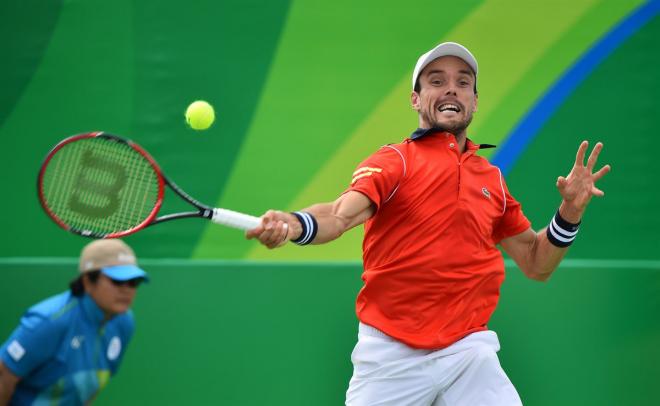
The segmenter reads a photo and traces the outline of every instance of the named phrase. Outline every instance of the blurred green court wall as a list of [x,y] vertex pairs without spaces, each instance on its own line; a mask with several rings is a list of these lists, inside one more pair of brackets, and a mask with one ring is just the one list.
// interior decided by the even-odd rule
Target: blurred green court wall
[[[259,264],[242,262],[198,263],[145,261],[144,267],[150,272],[152,282],[140,288],[134,309],[137,329],[120,370],[97,400],[99,405],[341,405],[351,373],[350,355],[358,333],[353,300],[361,283],[359,264]],[[602,266],[596,263],[573,263],[560,269],[548,285],[529,281],[514,267],[508,267],[502,298],[490,327],[498,333],[502,347],[499,359],[527,405],[654,405],[659,362],[658,291],[660,284],[656,265],[640,263]],[[64,289],[66,283],[74,274],[75,263],[2,266],[0,334],[7,337],[24,309],[40,299]]]

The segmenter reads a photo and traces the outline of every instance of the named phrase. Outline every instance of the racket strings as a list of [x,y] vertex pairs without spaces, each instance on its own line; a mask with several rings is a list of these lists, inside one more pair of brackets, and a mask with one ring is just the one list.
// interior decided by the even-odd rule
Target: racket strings
[[44,173],[42,189],[45,202],[51,212],[63,222],[74,229],[104,235],[131,229],[137,226],[147,219],[157,205],[159,189],[159,177],[148,160],[129,145],[110,139],[95,137],[82,139],[67,144],[54,154]]

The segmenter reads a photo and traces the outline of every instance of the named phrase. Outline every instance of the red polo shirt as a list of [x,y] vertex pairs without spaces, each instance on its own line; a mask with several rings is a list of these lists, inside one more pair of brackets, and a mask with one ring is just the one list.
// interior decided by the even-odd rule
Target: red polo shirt
[[504,278],[504,261],[496,245],[502,239],[521,233],[530,227],[530,223],[522,213],[520,204],[510,195],[499,169],[474,153],[481,147],[467,139],[467,150],[461,154],[454,135],[447,133],[429,131],[417,132],[401,143],[384,146],[358,166],[349,189],[363,193],[377,206],[376,214],[366,222],[363,245],[364,285],[357,298],[357,315],[360,320],[413,347],[432,349],[447,347],[470,333],[487,329],[486,325],[498,302],[500,286]]

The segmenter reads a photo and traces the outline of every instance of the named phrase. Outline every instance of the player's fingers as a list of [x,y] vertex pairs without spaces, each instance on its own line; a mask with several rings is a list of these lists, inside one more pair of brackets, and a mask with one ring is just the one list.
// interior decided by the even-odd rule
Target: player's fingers
[[577,152],[576,157],[575,166],[580,167],[584,166],[584,160],[587,148],[588,148],[588,141],[584,140],[580,145]]
[[280,247],[286,244],[288,236],[289,231],[289,227],[287,223],[282,222],[281,227],[282,228],[277,228],[281,230],[281,232],[277,235],[279,236],[275,239],[273,248]]
[[593,149],[589,156],[587,163],[587,169],[591,172],[595,166],[596,163],[601,150],[602,150],[603,144],[600,142],[598,142]]
[[245,235],[246,239],[250,240],[259,236],[264,230],[263,226],[261,225],[253,229],[245,231]]
[[271,223],[273,225],[265,241],[267,246],[270,248],[275,248],[281,244],[286,232],[285,227],[285,223],[280,220]]
[[268,220],[263,217],[262,215],[261,219],[261,223],[256,227],[245,232],[245,238],[249,240],[258,237],[265,230],[265,226],[264,225]]
[[279,244],[282,238],[283,232],[283,222],[278,220],[278,221],[273,222],[273,226],[271,235],[270,236],[270,243],[273,244]]
[[592,195],[599,197],[603,197],[605,193],[601,190],[595,187],[592,187]]
[[265,229],[270,229],[267,227],[272,227],[271,223],[274,221],[275,217],[275,211],[273,210],[268,210],[262,217],[262,225],[263,225]]
[[270,247],[272,247],[277,240],[277,231],[276,229],[272,229],[267,231],[263,234],[261,239],[264,244]]
[[282,225],[284,223],[282,219],[282,212],[277,211],[273,211],[268,213],[268,217],[264,220],[264,229],[267,231],[272,231],[272,238],[276,238],[281,231]]
[[264,231],[269,231],[269,232],[273,230],[275,226],[275,221],[273,221],[272,220],[264,223]]
[[287,223],[283,223],[284,237],[283,235],[282,240],[280,244],[281,245],[285,244],[288,240],[289,229],[289,225]]
[[594,182],[599,180],[611,170],[611,169],[610,165],[606,165],[598,171],[593,175],[593,178]]
[[567,181],[565,177],[561,176],[559,176],[557,180],[556,185],[560,190],[564,189],[566,187]]
[[274,230],[274,221],[270,220],[264,215],[262,218],[262,225],[252,230],[248,230],[248,235],[258,239],[260,243],[264,245],[268,245],[272,237]]

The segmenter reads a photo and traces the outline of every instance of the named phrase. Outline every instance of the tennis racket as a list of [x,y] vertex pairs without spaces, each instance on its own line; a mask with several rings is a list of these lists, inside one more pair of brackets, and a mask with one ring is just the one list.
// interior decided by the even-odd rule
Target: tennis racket
[[[43,209],[59,226],[73,233],[92,238],[116,238],[131,234],[153,225],[176,219],[196,217],[205,218],[222,225],[244,230],[256,228],[261,222],[260,218],[229,210],[209,207],[191,197],[165,176],[156,161],[142,148],[132,141],[103,132],[93,132],[73,136],[60,141],[47,155],[41,167],[38,177],[38,196]],[[196,210],[158,216],[163,200],[166,185]]]

